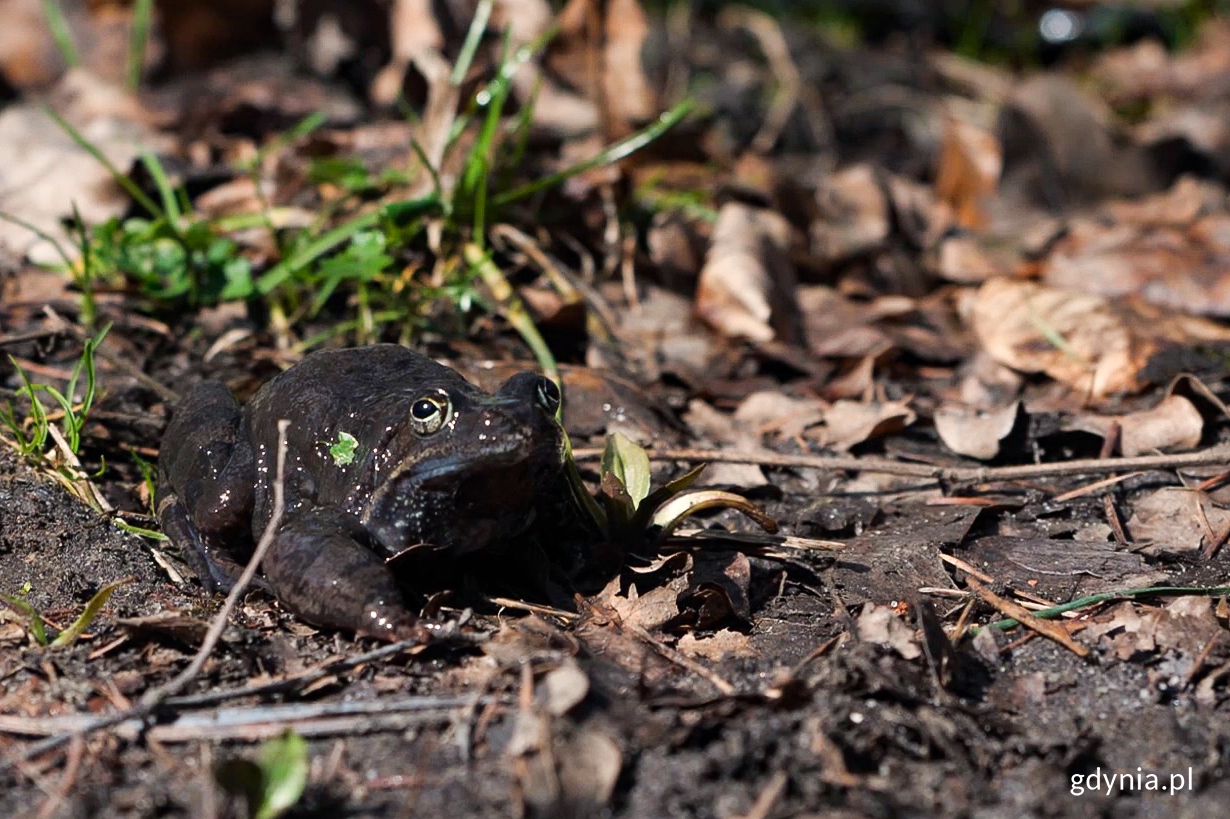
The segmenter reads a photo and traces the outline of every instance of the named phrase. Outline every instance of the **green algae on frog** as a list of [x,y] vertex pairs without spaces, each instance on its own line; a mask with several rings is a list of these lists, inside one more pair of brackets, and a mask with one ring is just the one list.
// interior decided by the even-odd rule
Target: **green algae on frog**
[[237,579],[243,552],[259,538],[272,517],[279,419],[288,420],[283,516],[262,567],[269,587],[288,608],[310,622],[388,639],[424,634],[403,602],[388,561],[410,550],[425,547],[460,555],[488,550],[523,531],[544,510],[558,503],[563,454],[562,433],[555,416],[561,398],[553,382],[529,371],[512,376],[494,395],[481,391],[452,369],[396,344],[314,352],[261,387],[244,408],[220,382],[202,382],[181,400],[164,435],[159,462],[159,519],[165,533],[184,551],[209,589],[228,589]]

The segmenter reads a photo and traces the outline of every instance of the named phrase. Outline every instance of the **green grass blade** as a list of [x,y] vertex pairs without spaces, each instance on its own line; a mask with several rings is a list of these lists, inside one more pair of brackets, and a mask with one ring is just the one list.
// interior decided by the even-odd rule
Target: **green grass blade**
[[[511,89],[511,74],[502,70],[497,73],[497,80],[491,88],[486,109],[486,116],[478,137],[468,157],[454,203],[455,211],[459,202],[470,203],[473,217],[473,235],[475,240],[481,243],[484,237],[489,190],[490,171],[495,155],[496,138],[499,132],[503,111]],[[510,62],[511,41],[509,33],[505,38],[504,51],[500,62],[501,68]]]
[[37,645],[44,647],[48,645],[48,641],[44,624],[40,614],[32,605],[18,598],[5,594],[0,594],[0,600],[11,608],[29,619],[29,629]]
[[[1066,603],[1033,612],[1033,616],[1040,619],[1049,619],[1057,617],[1065,613],[1108,602],[1155,597],[1170,597],[1193,596],[1215,597],[1230,596],[1230,586],[1216,587],[1172,587],[1158,586],[1105,592],[1076,599]],[[1020,625],[1016,619],[1006,618],[980,627],[998,630],[1009,630]],[[977,628],[970,631],[976,633]]]
[[383,218],[400,221],[425,215],[440,210],[440,199],[433,194],[419,199],[385,205],[380,209],[357,217],[323,234],[289,257],[271,268],[257,280],[256,291],[262,295],[267,295],[327,253],[341,245],[359,232],[374,226]]
[[450,78],[451,85],[460,86],[464,80],[469,70],[488,24],[494,5],[494,0],[480,0],[460,52],[454,65]]
[[43,0],[42,5],[48,30],[57,48],[67,67],[71,68],[79,65],[79,57],[72,34],[58,0]]
[[128,577],[106,585],[95,594],[87,604],[82,614],[66,629],[62,632],[51,642],[50,647],[55,648],[69,646],[81,636],[93,621],[115,591],[122,586],[136,581],[134,577]]
[[471,242],[464,246],[464,259],[478,274],[491,293],[506,319],[521,336],[534,355],[541,369],[562,388],[558,365],[548,346],[531,318],[524,304],[516,294],[508,280],[483,249]]
[[[151,198],[147,195],[125,174],[121,173],[111,161],[94,145],[90,142],[73,126],[48,106],[44,106],[44,112],[80,147],[96,159],[106,169],[113,179],[130,197],[155,218],[165,219],[166,215]],[[175,230],[178,226],[172,226]]]
[[482,110],[489,105],[498,87],[509,82],[519,69],[545,48],[546,44],[555,36],[556,30],[552,28],[533,42],[515,50],[510,58],[501,61],[497,75],[481,90],[474,96],[474,103],[468,111],[455,117],[443,152],[447,155],[468,126],[475,110]]
[[694,103],[688,100],[678,104],[662,114],[654,124],[614,144],[591,159],[580,163],[515,189],[493,197],[492,202],[496,207],[501,207],[556,187],[571,178],[594,168],[618,162],[652,143],[688,116],[694,108]]
[[41,455],[44,451],[49,426],[45,408],[36,395],[36,385],[32,384],[25,372],[18,364],[11,354],[8,359],[24,385],[16,391],[18,396],[25,395],[31,404],[30,417],[33,427],[32,436],[26,440],[29,450],[25,455]]
[[257,280],[256,289],[261,295],[266,295],[306,268],[325,254],[344,243],[356,233],[377,224],[382,213],[378,210],[361,215],[344,224],[325,233],[288,258],[273,267]]
[[172,225],[178,225],[182,215],[178,198],[162,164],[157,157],[148,152],[141,152],[140,161],[146,169],[158,191],[162,206],[162,212]]
[[137,91],[140,85],[151,25],[151,21],[153,10],[153,0],[135,0],[133,7],[133,21],[128,55],[127,76],[127,89],[131,92]]

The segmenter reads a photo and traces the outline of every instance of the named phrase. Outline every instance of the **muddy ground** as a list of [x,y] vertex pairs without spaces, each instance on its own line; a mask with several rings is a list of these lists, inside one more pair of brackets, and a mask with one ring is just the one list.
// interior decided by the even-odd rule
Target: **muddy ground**
[[[109,584],[125,580],[72,646],[42,647],[22,605],[0,607],[0,817],[249,816],[238,772],[287,730],[308,740],[308,784],[285,816],[851,817],[1198,817],[1230,807],[1229,410],[1230,131],[1230,25],[1200,9],[1178,26],[1149,17],[1111,37],[1021,52],[1012,19],[992,19],[976,59],[959,50],[952,19],[786,17],[708,7],[641,16],[640,3],[571,3],[536,84],[516,87],[505,130],[531,132],[493,187],[539,179],[626,137],[687,98],[699,107],[639,151],[497,211],[486,226],[443,214],[420,233],[389,223],[387,264],[339,243],[306,262],[303,281],[231,292],[214,267],[175,293],[142,244],[94,247],[92,276],[55,270],[26,227],[0,240],[0,408],[13,405],[18,430],[0,429],[0,593],[22,601],[58,634]],[[597,449],[616,431],[651,449],[655,484],[709,461],[708,484],[750,498],[781,526],[771,534],[729,509],[702,515],[669,541],[639,540],[614,569],[563,579],[525,557],[534,581],[449,570],[407,580],[409,600],[455,630],[432,645],[391,646],[307,625],[258,588],[244,594],[199,673],[149,712],[105,726],[187,668],[223,603],[203,590],[175,545],[123,530],[157,527],[141,465],[155,462],[174,399],[202,378],[222,379],[242,400],[311,347],[378,341],[408,342],[486,385],[533,363],[491,281],[454,280],[466,242],[485,243],[563,365],[567,425],[583,477],[598,491]],[[356,4],[346,32],[369,48],[326,70],[313,61],[304,31],[226,18],[271,53],[239,59],[168,10],[162,55],[137,95],[113,97],[88,84],[123,74],[105,51],[82,53],[88,72],[23,71],[0,59],[7,85],[0,129],[45,99],[81,128],[100,121],[150,143],[228,261],[257,280],[295,250],[293,230],[317,231],[426,190],[417,150],[454,126],[450,105],[416,116],[443,86],[391,57],[399,26],[437,26],[444,57],[457,59],[474,3],[432,3],[431,20],[385,20],[383,4]],[[82,430],[79,468],[54,440],[21,457],[14,439],[31,431],[22,377],[64,388],[89,336],[110,324],[97,356],[99,398]],[[38,213],[34,181],[0,185],[0,206],[59,236],[72,199],[132,228],[141,209],[89,158],[57,181],[64,198]],[[25,124],[21,143],[57,145],[41,182],[82,157],[60,133]],[[493,76],[503,40],[488,34],[463,89],[471,95]],[[314,304],[331,259],[377,266]],[[123,151],[110,157],[154,196],[159,182]],[[1010,628],[1001,621],[1087,598],[1074,610]],[[390,65],[402,78],[403,118],[386,92]],[[312,111],[325,112],[320,133],[291,132]],[[464,161],[448,155],[439,175],[455,180]],[[103,26],[83,5],[71,26]],[[482,117],[457,130],[468,150]],[[267,229],[229,221],[258,213]],[[581,549],[612,555],[597,535]]]

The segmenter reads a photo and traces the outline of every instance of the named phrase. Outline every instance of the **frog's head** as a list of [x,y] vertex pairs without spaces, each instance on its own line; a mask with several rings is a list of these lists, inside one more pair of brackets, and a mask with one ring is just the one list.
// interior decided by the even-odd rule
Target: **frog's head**
[[511,377],[494,396],[464,383],[421,389],[406,407],[407,418],[377,461],[375,483],[361,520],[378,548],[389,557],[421,544],[463,554],[484,549],[523,531],[533,518],[546,488],[556,484],[562,465],[562,435],[556,416],[561,397],[553,381],[529,372]]

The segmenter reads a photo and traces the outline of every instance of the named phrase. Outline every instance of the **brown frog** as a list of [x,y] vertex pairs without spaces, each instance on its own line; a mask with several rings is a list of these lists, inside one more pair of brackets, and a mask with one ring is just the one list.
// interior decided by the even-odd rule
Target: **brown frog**
[[396,344],[315,352],[263,385],[244,408],[218,381],[199,384],[179,402],[162,441],[158,517],[165,533],[184,550],[209,589],[230,589],[239,575],[238,557],[259,538],[272,517],[279,419],[288,420],[283,515],[262,567],[269,588],[290,609],[310,622],[388,639],[426,635],[402,601],[389,561],[412,549],[432,547],[458,555],[486,550],[516,535],[559,502],[563,457],[562,432],[555,418],[561,396],[550,379],[526,371],[512,377],[494,394],[483,392],[453,370]]

